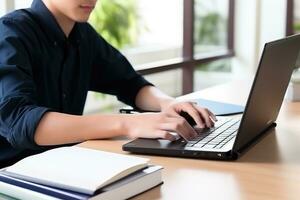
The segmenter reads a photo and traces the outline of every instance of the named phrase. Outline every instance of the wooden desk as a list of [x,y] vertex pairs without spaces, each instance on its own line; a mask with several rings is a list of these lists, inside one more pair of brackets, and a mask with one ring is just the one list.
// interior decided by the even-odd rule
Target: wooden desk
[[[260,199],[264,200],[269,199],[300,199],[300,103],[294,103],[284,102],[281,112],[277,121],[278,125],[276,129],[270,132],[261,142],[257,144],[238,160],[230,162],[202,160],[178,158],[151,156],[143,156],[151,159],[151,163],[164,166],[163,175],[164,184],[163,185],[138,196],[134,199],[176,199],[180,200],[185,199],[227,199],[231,200],[238,199]],[[247,84],[235,82],[188,95],[188,97],[193,97],[200,96],[214,100],[218,100],[222,99],[226,102],[244,104],[250,87]],[[117,139],[113,140],[89,141],[81,144],[81,146],[125,154],[128,153],[121,151],[121,146],[129,140],[124,139]]]

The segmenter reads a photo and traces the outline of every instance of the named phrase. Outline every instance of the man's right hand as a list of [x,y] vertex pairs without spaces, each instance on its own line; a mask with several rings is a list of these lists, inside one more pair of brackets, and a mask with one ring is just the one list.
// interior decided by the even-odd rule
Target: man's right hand
[[197,136],[197,133],[187,121],[182,116],[172,115],[168,113],[164,112],[157,113],[145,113],[128,115],[125,125],[126,135],[132,138],[159,138],[166,139],[172,141],[177,139],[172,132],[176,132],[185,139],[187,140]]

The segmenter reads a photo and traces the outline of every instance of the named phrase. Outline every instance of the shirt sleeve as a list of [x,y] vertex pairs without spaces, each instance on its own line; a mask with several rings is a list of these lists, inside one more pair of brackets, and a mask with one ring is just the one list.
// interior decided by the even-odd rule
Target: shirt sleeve
[[26,30],[19,27],[15,21],[8,19],[1,19],[0,22],[0,96],[0,135],[5,138],[15,149],[37,149],[41,148],[35,143],[34,138],[35,131],[41,118],[50,109],[48,108],[38,106],[36,100],[37,95],[30,63],[30,56],[27,49],[26,40],[24,39]]
[[153,85],[144,78],[134,70],[132,66],[128,61],[118,50],[113,47],[108,43],[99,35],[94,30],[90,30],[92,31],[94,46],[94,56],[92,66],[92,73],[91,77],[90,90],[115,95],[121,101],[136,108],[135,100],[139,90],[145,86],[149,85]]

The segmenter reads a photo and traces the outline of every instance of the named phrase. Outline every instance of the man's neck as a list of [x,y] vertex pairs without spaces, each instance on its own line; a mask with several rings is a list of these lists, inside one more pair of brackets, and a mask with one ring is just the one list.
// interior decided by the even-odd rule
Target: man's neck
[[75,24],[75,22],[69,19],[66,19],[66,17],[57,17],[55,16],[56,19],[59,25],[68,39],[69,35],[73,28]]
[[49,2],[51,1],[43,1],[46,6],[54,16],[57,22],[64,33],[67,38],[75,25],[75,21],[74,21],[62,13],[54,6]]

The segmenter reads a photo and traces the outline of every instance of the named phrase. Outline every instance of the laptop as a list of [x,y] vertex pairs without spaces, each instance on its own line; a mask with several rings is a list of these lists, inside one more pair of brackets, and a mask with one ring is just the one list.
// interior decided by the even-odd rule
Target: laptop
[[134,153],[196,158],[226,160],[233,160],[238,158],[255,143],[259,141],[268,131],[276,126],[275,122],[279,112],[293,71],[299,58],[300,42],[300,35],[296,35],[271,42],[265,44],[261,58],[248,98],[244,112],[241,116],[225,117],[218,117],[218,121],[213,128],[204,130],[196,130],[201,132],[198,137],[187,141],[181,138],[173,142],[160,139],[146,139],[140,138],[123,145],[123,150]]

